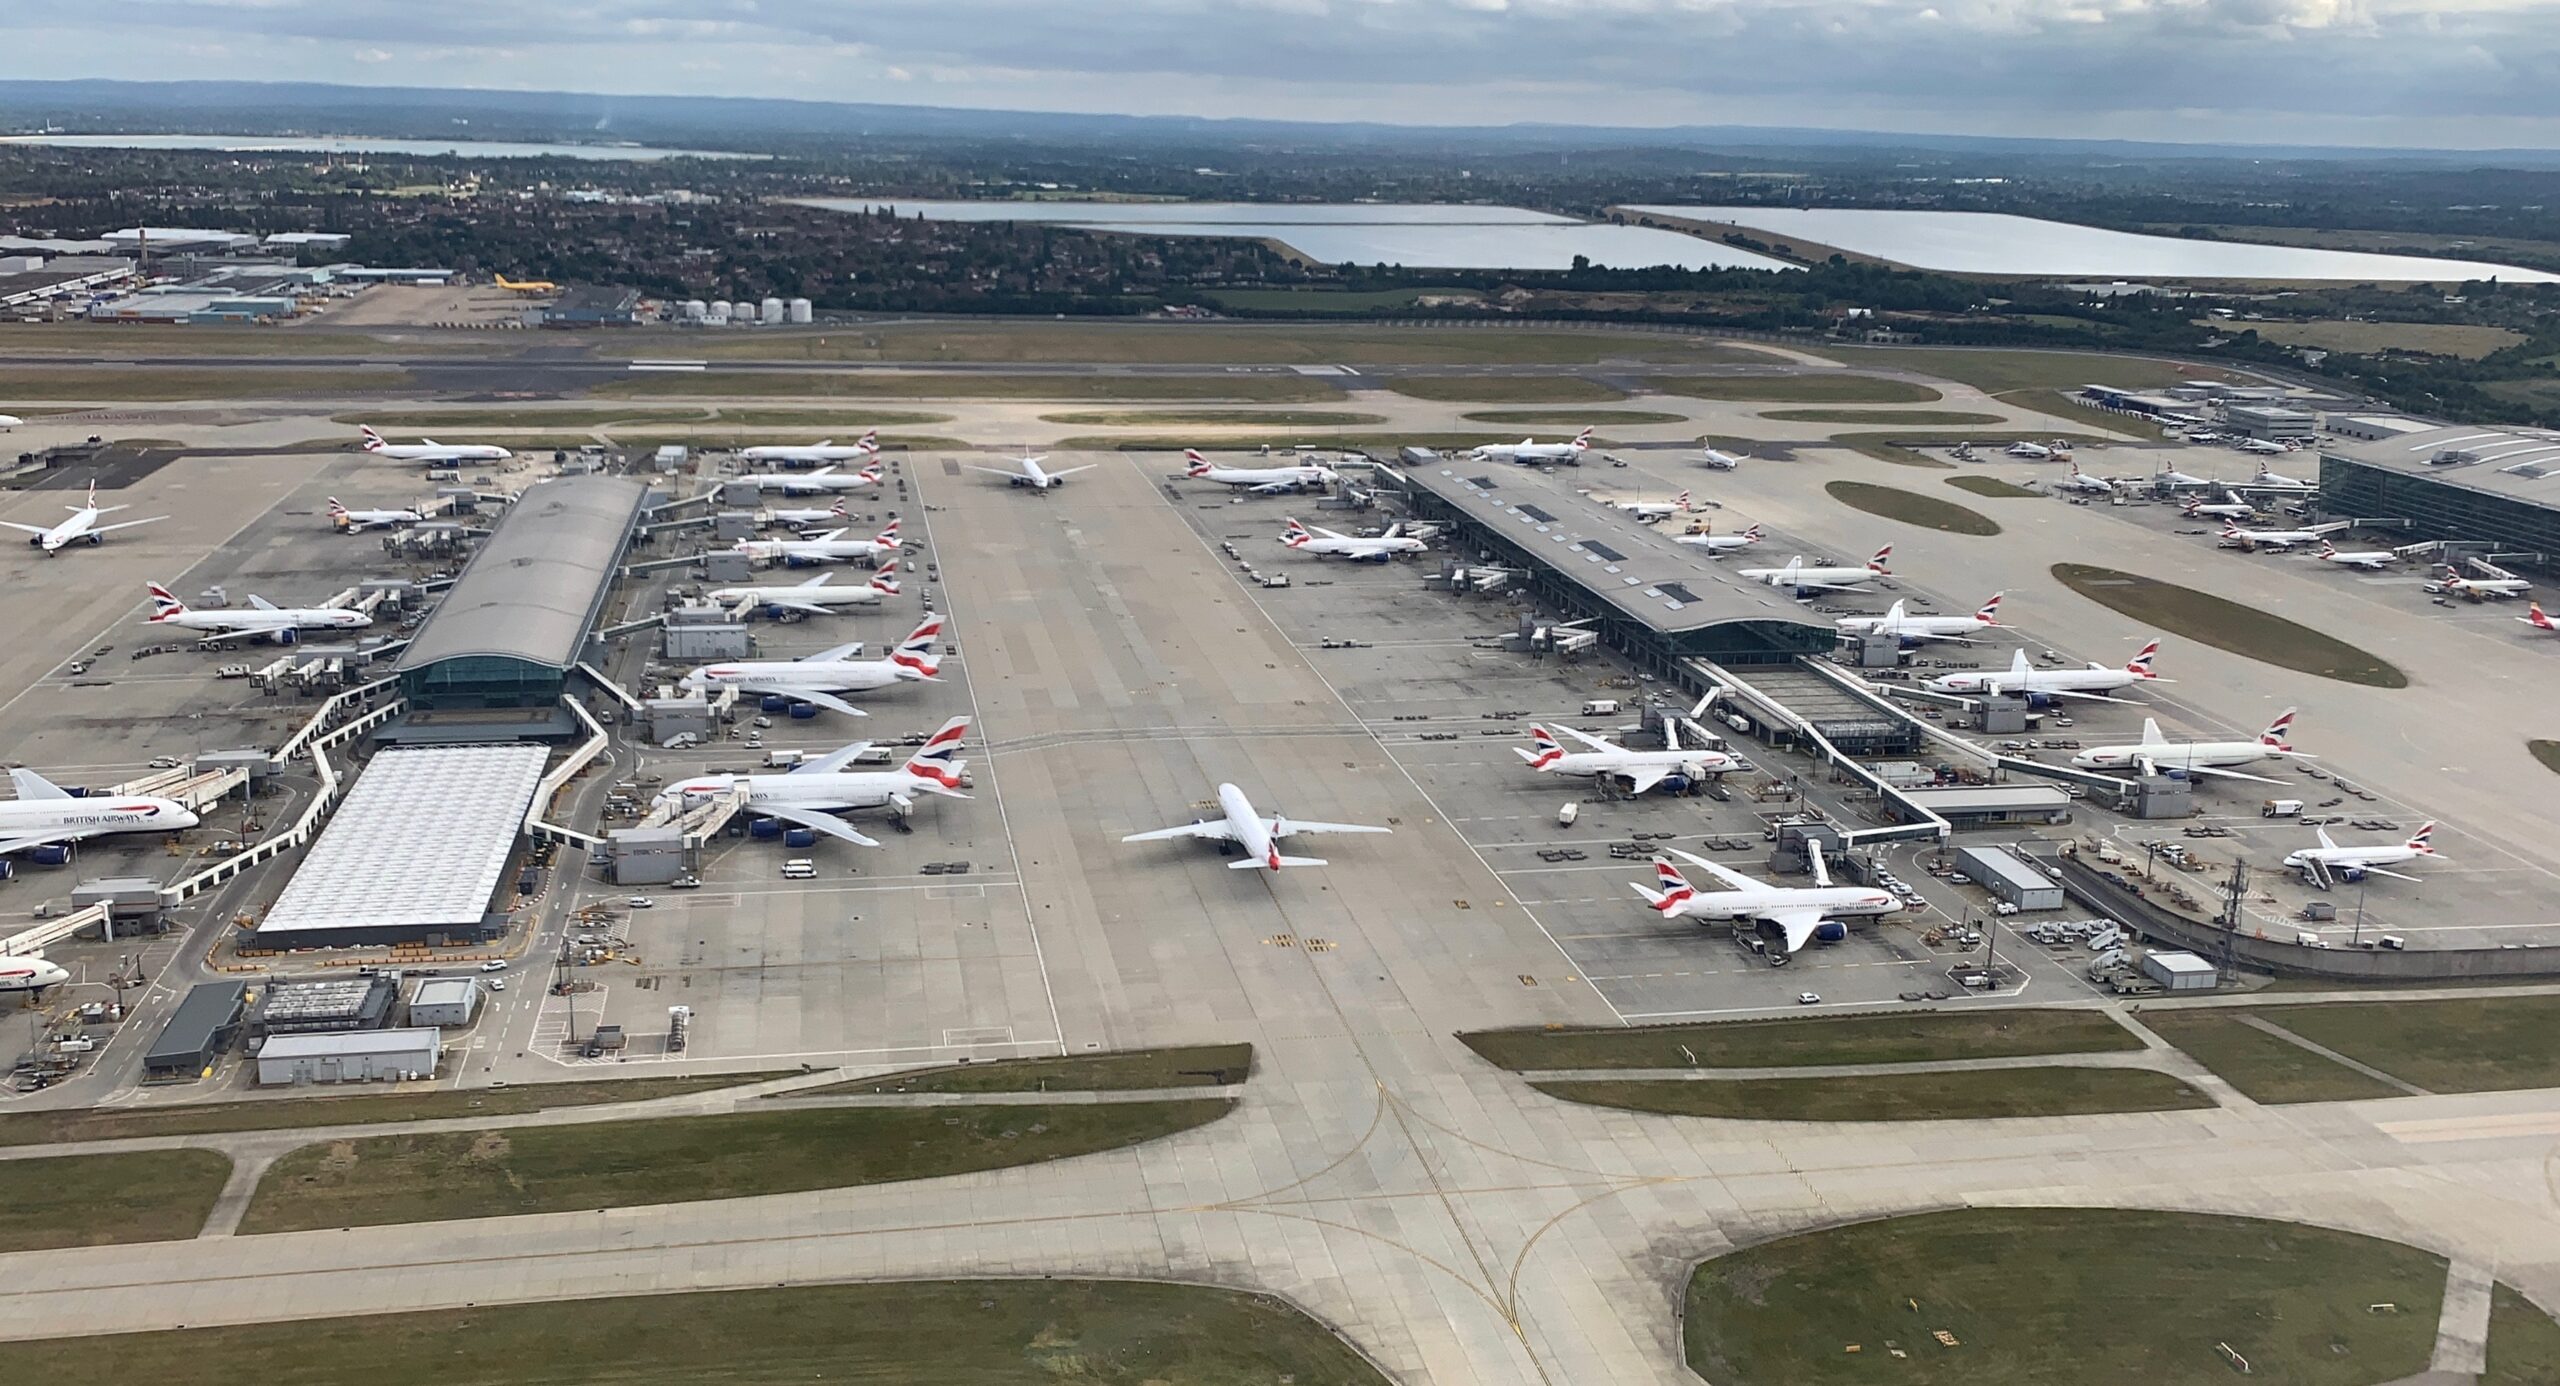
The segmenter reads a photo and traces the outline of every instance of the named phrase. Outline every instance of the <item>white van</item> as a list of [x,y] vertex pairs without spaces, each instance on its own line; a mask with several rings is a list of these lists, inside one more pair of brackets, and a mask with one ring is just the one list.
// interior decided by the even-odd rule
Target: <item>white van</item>
[[806,879],[813,878],[817,872],[813,859],[788,859],[783,865],[781,875],[786,879]]

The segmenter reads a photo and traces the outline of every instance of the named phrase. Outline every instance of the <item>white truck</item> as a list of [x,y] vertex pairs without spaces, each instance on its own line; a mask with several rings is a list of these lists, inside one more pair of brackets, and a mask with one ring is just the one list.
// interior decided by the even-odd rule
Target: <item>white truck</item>
[[2305,806],[2304,801],[2297,799],[2270,799],[2263,802],[2261,808],[2261,816],[2267,818],[2284,818],[2299,817]]

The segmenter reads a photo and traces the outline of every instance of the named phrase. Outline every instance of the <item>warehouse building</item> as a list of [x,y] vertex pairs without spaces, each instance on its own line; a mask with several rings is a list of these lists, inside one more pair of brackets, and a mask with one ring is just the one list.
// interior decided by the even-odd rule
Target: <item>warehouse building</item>
[[2192,952],[2155,950],[2143,955],[2140,964],[2141,972],[2170,993],[2212,992],[2218,984],[2218,972],[2212,963]]
[[426,1079],[435,1075],[440,1037],[432,1028],[406,1028],[360,1032],[277,1036],[266,1041],[256,1055],[258,1084],[271,1085]]
[[196,984],[190,989],[146,1052],[144,1062],[146,1077],[162,1079],[191,1079],[204,1075],[237,1040],[246,1009],[247,988],[244,982],[229,980]]
[[1991,846],[1961,848],[1956,855],[1957,870],[1988,890],[1994,897],[2024,912],[2060,909],[2066,900],[2061,886],[2005,848]]
[[588,286],[572,286],[540,311],[543,326],[566,327],[628,326],[641,322],[641,295],[635,290]]
[[466,977],[427,979],[419,984],[410,1001],[408,1020],[412,1027],[456,1028],[468,1025],[475,1018],[484,993],[478,979]]
[[2234,404],[2225,408],[2222,417],[2224,431],[2248,438],[2269,441],[2314,436],[2319,430],[2319,420],[2316,415],[2300,409],[2275,405],[2248,405]]
[[2482,545],[2497,555],[2537,555],[2544,568],[2560,567],[2560,431],[2470,426],[2429,426],[2373,440],[2330,443],[2320,450],[2320,503],[2322,511],[2339,516],[2406,521],[2407,542],[2435,540]]
[[582,662],[649,493],[639,481],[586,475],[546,481],[528,489],[507,511],[398,659],[393,671],[411,714],[384,733],[382,739],[406,744],[505,741],[568,736],[576,727],[560,706],[569,672]]

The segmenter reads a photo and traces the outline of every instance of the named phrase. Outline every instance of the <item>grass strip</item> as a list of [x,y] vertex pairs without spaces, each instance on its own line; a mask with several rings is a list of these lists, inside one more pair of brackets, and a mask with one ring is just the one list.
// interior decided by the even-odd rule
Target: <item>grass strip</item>
[[2361,1100],[2402,1096],[2402,1091],[2323,1057],[2280,1036],[2267,1033],[2217,1009],[2148,1011],[2141,1018],[2144,1024],[2254,1101],[2271,1104]]
[[1061,1091],[1112,1091],[1242,1083],[1251,1071],[1252,1045],[1234,1044],[997,1061],[907,1071],[781,1094],[790,1097],[913,1092],[962,1093]]
[[0,1253],[86,1246],[189,1239],[197,1236],[231,1173],[231,1160],[216,1151],[187,1149],[36,1158],[0,1161]]
[[2208,1097],[2175,1077],[2149,1070],[2056,1067],[1884,1075],[1732,1080],[1583,1080],[1534,1083],[1539,1091],[1568,1101],[1664,1115],[1771,1121],[1867,1122],[1998,1119],[2185,1109],[2213,1106]]
[[2286,669],[2364,686],[2394,689],[2408,686],[2408,677],[2388,660],[2308,627],[2216,595],[2132,573],[2087,564],[2053,564],[2051,574],[2077,594],[2160,631]]
[[1820,374],[1687,377],[1655,376],[1643,380],[1646,387],[1661,393],[1701,399],[1789,403],[1845,403],[1910,404],[1934,402],[1944,397],[1941,391],[1913,382],[1877,376],[1832,373]]
[[87,1109],[0,1116],[0,1145],[22,1145],[429,1120],[518,1114],[541,1110],[641,1101],[775,1080],[797,1072],[786,1071],[537,1084],[490,1089],[360,1093],[140,1109]]
[[1982,537],[1995,536],[2002,532],[1998,523],[1966,507],[1940,498],[1880,485],[1843,480],[1826,483],[1825,491],[1835,500],[1866,513],[1946,533]]
[[2084,1009],[2013,1008],[1966,1012],[1917,1011],[1906,1013],[1713,1022],[1653,1027],[1574,1029],[1523,1028],[1472,1032],[1457,1037],[1484,1060],[1509,1071],[1622,1068],[1711,1068],[1900,1063],[2133,1050],[2142,1041],[2098,1011]]

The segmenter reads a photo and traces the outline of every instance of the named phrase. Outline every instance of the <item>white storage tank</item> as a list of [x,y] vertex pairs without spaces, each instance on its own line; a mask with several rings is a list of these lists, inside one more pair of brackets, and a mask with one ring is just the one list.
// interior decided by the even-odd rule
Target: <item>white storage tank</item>
[[757,305],[751,301],[740,300],[730,303],[730,319],[733,324],[751,324],[756,321],[758,312]]
[[679,314],[680,320],[693,323],[699,323],[705,320],[707,313],[707,303],[702,300],[686,300],[680,305]]
[[712,301],[706,304],[704,321],[707,325],[724,326],[729,322],[730,312],[728,303],[724,301]]
[[806,298],[795,297],[787,301],[786,309],[788,322],[795,325],[808,325],[814,321],[812,301]]
[[782,325],[785,320],[785,306],[782,298],[769,296],[762,300],[760,306],[760,318],[764,325]]

